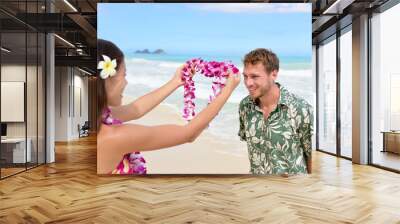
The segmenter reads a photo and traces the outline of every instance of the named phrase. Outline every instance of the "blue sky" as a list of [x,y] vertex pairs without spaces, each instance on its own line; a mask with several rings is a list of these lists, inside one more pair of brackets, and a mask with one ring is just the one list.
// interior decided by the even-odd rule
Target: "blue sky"
[[283,56],[304,56],[311,57],[311,4],[246,3],[226,4],[205,4],[201,3],[193,4],[187,4],[123,3],[99,3],[98,8],[98,38],[110,40],[117,44],[124,51],[132,51],[147,48],[151,51],[160,48],[171,54],[214,54],[225,55],[229,54],[242,55],[257,47],[269,48]]

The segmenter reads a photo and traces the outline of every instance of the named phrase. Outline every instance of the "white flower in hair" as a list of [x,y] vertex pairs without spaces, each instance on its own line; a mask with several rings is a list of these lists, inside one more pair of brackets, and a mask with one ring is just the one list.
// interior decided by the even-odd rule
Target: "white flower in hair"
[[108,56],[104,55],[101,56],[104,58],[104,61],[100,61],[97,68],[100,69],[101,69],[100,77],[103,79],[114,76],[116,74],[116,70],[117,64],[116,59],[111,60]]

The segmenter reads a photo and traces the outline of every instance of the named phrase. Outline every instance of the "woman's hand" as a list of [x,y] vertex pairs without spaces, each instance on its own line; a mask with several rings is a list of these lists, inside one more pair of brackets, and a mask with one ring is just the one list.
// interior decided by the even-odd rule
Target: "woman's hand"
[[[171,81],[177,86],[175,87],[179,87],[183,85],[184,85],[184,81],[182,79],[182,70],[184,67],[184,65],[181,65],[176,71]],[[191,70],[191,76],[193,76],[195,72],[194,70]]]
[[237,87],[241,80],[240,74],[239,73],[235,73],[237,74],[230,73],[228,78],[225,84],[225,87],[223,88],[227,88],[231,91],[232,91]]

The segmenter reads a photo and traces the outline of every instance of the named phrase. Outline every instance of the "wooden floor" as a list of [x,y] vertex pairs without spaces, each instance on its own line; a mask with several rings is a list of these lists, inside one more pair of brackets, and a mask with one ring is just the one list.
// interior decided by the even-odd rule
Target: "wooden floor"
[[157,176],[143,177],[121,176],[96,176],[96,142],[94,136],[80,141],[56,145],[56,163],[39,167],[0,181],[0,223],[173,223],[382,223],[400,223],[400,175],[368,166],[352,165],[350,161],[336,158],[319,152],[314,153],[314,173],[309,176],[285,177],[219,176]]
[[31,163],[27,163],[26,167],[25,168],[25,164],[18,164],[18,166],[16,167],[2,167],[1,170],[1,178],[4,178],[18,173],[28,170],[26,169],[31,169],[36,167],[37,166],[36,162],[35,164]]
[[1,178],[2,178],[18,173],[26,170],[25,166],[24,168],[1,168]]

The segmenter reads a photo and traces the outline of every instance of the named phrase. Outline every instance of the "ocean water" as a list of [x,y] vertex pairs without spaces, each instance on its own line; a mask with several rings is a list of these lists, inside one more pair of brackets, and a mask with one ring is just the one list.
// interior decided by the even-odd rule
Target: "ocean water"
[[[214,60],[219,61],[230,61],[236,65],[241,71],[243,70],[242,59],[240,56],[227,56],[189,55],[173,55],[165,54],[161,55],[141,54],[128,54],[126,57],[127,75],[128,84],[125,90],[124,94],[137,98],[161,86],[170,80],[178,67],[190,59],[200,57],[208,61]],[[314,104],[315,93],[314,92],[311,65],[311,59],[298,57],[282,57],[277,81],[293,92],[307,100],[310,104]],[[243,78],[241,83],[233,93],[216,118],[211,123],[207,130],[221,138],[232,140],[239,140],[237,134],[239,129],[238,106],[241,100],[249,94],[243,83]],[[211,92],[211,80],[197,73],[194,78],[196,89],[196,115],[207,106],[207,101]],[[182,116],[183,104],[183,86],[168,97],[162,104],[170,106],[178,113]]]

